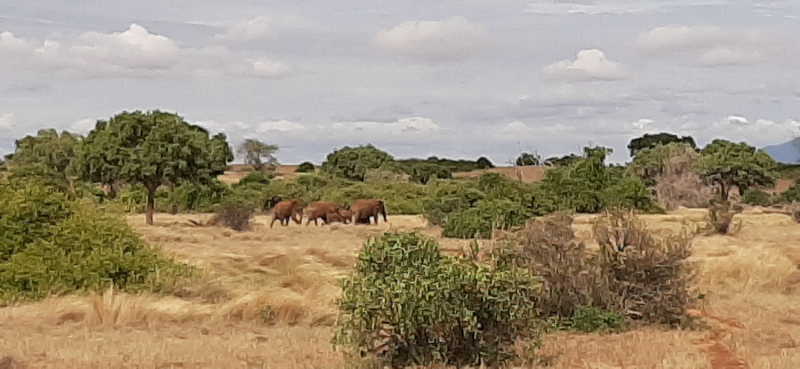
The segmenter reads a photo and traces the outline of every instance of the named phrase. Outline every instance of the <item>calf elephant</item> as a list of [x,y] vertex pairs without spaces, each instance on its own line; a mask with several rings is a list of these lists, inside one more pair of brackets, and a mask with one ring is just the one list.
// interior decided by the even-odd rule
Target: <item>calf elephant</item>
[[330,223],[339,222],[347,224],[351,221],[352,213],[348,210],[339,208],[341,209],[336,213],[329,213],[327,216],[327,222]]
[[352,220],[354,224],[371,224],[370,217],[373,217],[376,225],[378,224],[379,215],[382,215],[385,222],[388,222],[387,215],[384,202],[382,200],[374,199],[361,199],[353,202],[351,206]]
[[301,224],[303,215],[303,205],[300,200],[293,199],[291,200],[284,200],[277,203],[273,210],[273,218],[269,228],[272,228],[276,220],[280,220],[281,226],[288,226],[290,218],[297,224]]
[[342,209],[337,203],[322,201],[315,201],[310,204],[307,209],[307,215],[308,217],[306,225],[308,226],[312,220],[318,225],[318,220],[322,218],[323,224],[327,224],[333,221],[344,222],[346,225],[347,221],[343,221],[343,217],[350,217],[349,211]]

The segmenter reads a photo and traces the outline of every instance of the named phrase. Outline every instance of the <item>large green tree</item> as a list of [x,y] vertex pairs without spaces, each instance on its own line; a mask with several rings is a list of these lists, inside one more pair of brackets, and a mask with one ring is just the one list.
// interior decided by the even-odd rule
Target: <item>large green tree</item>
[[248,139],[238,146],[237,153],[240,155],[244,155],[246,165],[252,165],[254,170],[259,171],[264,171],[265,168],[270,168],[277,164],[278,162],[275,155],[279,148],[275,145],[266,144],[256,139]]
[[82,136],[65,131],[60,134],[54,129],[44,129],[38,131],[36,136],[28,136],[15,141],[15,153],[8,155],[9,163],[16,173],[22,176],[34,175],[49,177],[46,182],[55,184],[63,190],[67,188],[73,189],[69,171],[70,165],[75,157],[75,149],[81,140]]
[[720,139],[716,139],[704,148],[701,152],[700,158],[695,162],[693,167],[706,179],[719,186],[721,198],[727,200],[732,187],[737,187],[741,193],[754,186],[763,186],[774,185],[777,175],[777,163],[765,152],[743,142],[735,143]]
[[368,171],[380,168],[383,164],[394,160],[391,155],[377,148],[370,144],[365,146],[353,147],[346,146],[327,155],[326,160],[322,163],[321,170],[331,175],[344,178],[350,180],[363,182]]
[[165,183],[179,184],[184,182],[206,184],[225,171],[227,163],[233,160],[233,153],[224,134],[220,133],[212,137],[201,127],[189,124],[176,114],[156,110],[149,112],[123,112],[106,121],[99,121],[94,128],[76,149],[75,171],[85,180],[104,183],[141,183],[148,192],[146,212],[146,223],[152,225],[156,190]]
[[674,134],[668,133],[658,133],[656,134],[645,134],[641,137],[635,138],[631,140],[627,147],[629,149],[631,157],[635,157],[639,151],[649,148],[653,148],[660,145],[664,145],[675,142],[680,143],[685,143],[689,145],[693,148],[696,148],[696,144],[694,140],[691,136],[684,136],[680,137]]

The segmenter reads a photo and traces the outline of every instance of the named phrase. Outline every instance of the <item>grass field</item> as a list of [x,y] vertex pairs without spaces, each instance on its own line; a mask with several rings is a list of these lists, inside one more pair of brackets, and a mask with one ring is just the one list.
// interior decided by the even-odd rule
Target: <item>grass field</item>
[[[348,273],[365,238],[390,229],[418,231],[437,238],[440,230],[427,226],[421,216],[389,216],[389,222],[374,226],[352,225],[267,227],[270,218],[259,215],[254,231],[238,233],[224,228],[192,226],[187,219],[206,220],[211,214],[174,216],[157,213],[155,226],[145,226],[143,215],[129,216],[128,221],[151,244],[160,246],[179,259],[202,267],[209,272],[201,281],[175,292],[172,296],[132,296],[109,291],[101,295],[57,297],[37,303],[0,308],[0,368],[334,368],[342,366],[342,357],[331,349],[330,338],[336,316],[337,278]],[[572,334],[562,333],[549,336],[539,354],[555,368],[800,368],[800,226],[785,215],[748,211],[736,217],[743,222],[742,232],[735,236],[705,236],[696,238],[693,259],[698,262],[697,291],[708,296],[695,313],[703,316],[709,329],[694,331],[674,331],[649,328],[616,335]],[[644,216],[649,228],[661,235],[679,230],[683,223],[703,222],[703,210],[681,210],[665,215]],[[592,216],[578,216],[574,225],[578,238],[589,241]],[[467,241],[442,239],[442,247],[449,252],[458,252]]]

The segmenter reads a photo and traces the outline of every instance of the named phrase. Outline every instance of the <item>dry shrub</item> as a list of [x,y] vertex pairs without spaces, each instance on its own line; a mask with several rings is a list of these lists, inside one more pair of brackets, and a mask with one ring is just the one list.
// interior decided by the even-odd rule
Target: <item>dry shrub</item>
[[593,234],[601,248],[600,262],[603,270],[609,273],[610,286],[614,294],[620,298],[616,307],[627,314],[642,318],[645,322],[675,326],[683,326],[690,322],[686,309],[694,304],[696,298],[691,292],[691,283],[695,276],[693,268],[686,260],[691,256],[692,236],[685,228],[678,235],[671,235],[658,239],[645,229],[644,224],[631,212],[608,214],[598,219],[593,226]]
[[517,258],[520,263],[530,268],[544,279],[544,289],[539,306],[543,313],[555,318],[559,323],[574,318],[576,312],[586,306],[617,314],[640,318],[649,323],[681,326],[689,322],[684,310],[694,302],[689,290],[692,274],[685,261],[690,255],[691,239],[686,233],[658,240],[649,233],[632,213],[616,213],[603,216],[597,219],[593,226],[594,237],[600,246],[600,252],[588,251],[584,244],[573,242],[572,218],[564,214],[552,215],[529,222],[524,229],[514,235],[515,241],[519,246]]
[[654,189],[658,200],[667,210],[673,210],[681,206],[689,208],[706,208],[715,195],[714,188],[703,181],[700,175],[691,170],[691,166],[700,155],[690,147],[677,147],[668,154],[661,172],[655,176],[656,185]]
[[232,229],[240,232],[245,231],[250,229],[250,221],[254,214],[254,210],[248,207],[236,205],[226,205],[221,207],[216,211],[215,220],[217,224],[221,224]]
[[708,210],[706,219],[707,223],[707,230],[710,232],[720,234],[736,234],[741,231],[742,222],[733,222],[735,215],[740,213],[743,211],[743,207],[738,204],[734,204],[729,200],[713,200]]

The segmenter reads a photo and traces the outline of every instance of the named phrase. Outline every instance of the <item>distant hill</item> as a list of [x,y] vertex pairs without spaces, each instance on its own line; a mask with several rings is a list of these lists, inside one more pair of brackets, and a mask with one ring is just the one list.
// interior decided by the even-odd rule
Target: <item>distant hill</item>
[[792,140],[781,144],[767,146],[762,149],[773,158],[777,162],[790,164],[791,163],[796,163],[800,162],[800,138],[796,138]]

